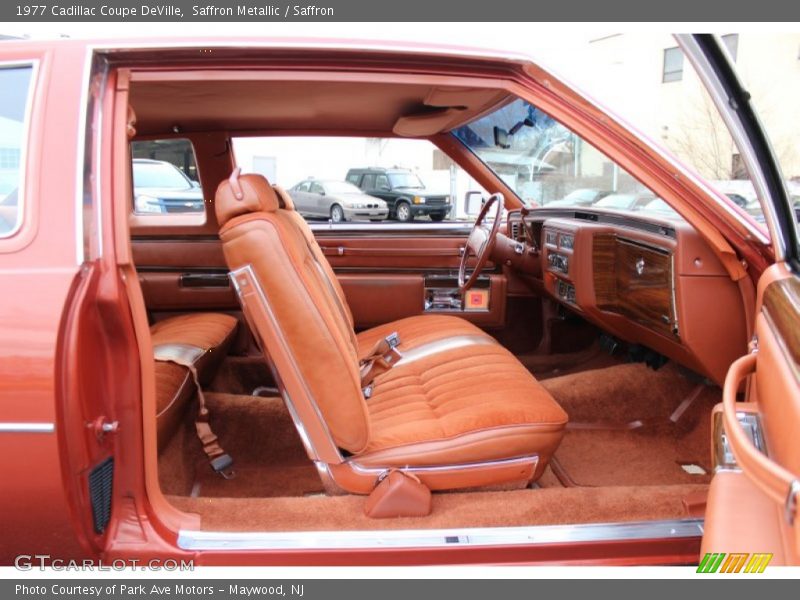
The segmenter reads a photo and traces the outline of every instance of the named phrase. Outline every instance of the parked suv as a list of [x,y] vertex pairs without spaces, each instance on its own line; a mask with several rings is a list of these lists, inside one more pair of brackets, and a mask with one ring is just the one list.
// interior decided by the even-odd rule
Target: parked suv
[[452,207],[450,197],[446,195],[429,193],[418,176],[406,169],[368,168],[352,168],[347,173],[346,180],[358,187],[368,194],[385,200],[389,209],[389,218],[408,223],[418,216],[427,215],[433,221],[440,222],[449,216]]

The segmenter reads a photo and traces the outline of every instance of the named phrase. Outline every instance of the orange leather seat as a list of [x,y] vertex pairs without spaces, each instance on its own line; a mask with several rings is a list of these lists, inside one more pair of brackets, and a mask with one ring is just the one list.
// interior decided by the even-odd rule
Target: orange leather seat
[[[453,316],[425,315],[401,320],[354,335],[351,315],[340,286],[304,220],[292,209],[291,200],[259,175],[238,176],[237,171],[217,189],[216,210],[224,252],[244,311],[272,366],[308,451],[330,489],[369,494],[379,477],[393,466],[411,471],[434,490],[533,480],[540,475],[561,439],[568,416],[513,355],[472,324]],[[393,332],[399,332],[401,358],[390,370],[377,376],[367,390],[362,389],[359,363],[382,338]]]
[[414,355],[411,351],[392,369],[376,379],[372,395],[367,401],[371,430],[370,443],[358,459],[360,464],[389,466],[453,464],[501,459],[536,451],[547,460],[562,437],[567,416],[549,394],[512,355],[498,344],[487,341],[455,348],[408,361]]
[[[202,384],[207,384],[212,380],[221,362],[226,355],[235,333],[237,325],[236,318],[229,315],[213,313],[194,313],[169,318],[155,323],[151,328],[151,335],[155,356],[159,357],[159,352],[172,346],[186,349],[192,353],[194,366]],[[195,393],[195,385],[187,368],[176,363],[163,360],[155,360],[157,426],[159,449],[163,448],[178,426],[186,405]]]

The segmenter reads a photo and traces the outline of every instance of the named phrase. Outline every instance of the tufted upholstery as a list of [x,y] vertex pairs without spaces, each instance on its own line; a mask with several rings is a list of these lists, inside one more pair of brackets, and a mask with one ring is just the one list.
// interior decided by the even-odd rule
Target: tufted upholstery
[[[511,353],[473,325],[454,316],[426,315],[400,320],[354,335],[351,314],[337,280],[304,220],[281,198],[283,191],[270,188],[263,199],[236,198],[237,171],[217,189],[216,208],[226,262],[234,275],[246,315],[262,340],[282,380],[311,446],[310,453],[318,463],[326,463],[337,484],[353,492],[370,491],[374,481],[362,468],[435,467],[438,474],[449,470],[448,476],[426,481],[436,489],[518,481],[540,475],[561,439],[568,416]],[[389,370],[375,378],[365,400],[358,365],[380,339],[395,331],[400,334],[402,359]],[[530,458],[531,470],[497,468],[498,461]],[[269,188],[262,176],[240,176],[253,191]],[[352,469],[343,475],[342,466]]]
[[236,318],[230,315],[215,313],[192,313],[168,318],[155,324],[151,328],[152,343],[154,347],[165,344],[185,344],[197,347],[207,351],[220,345],[235,329],[237,322]]
[[[373,394],[367,401],[372,433],[369,445],[358,461],[362,464],[383,464],[400,466],[408,464],[426,465],[499,459],[526,454],[532,446],[548,458],[559,442],[568,417],[548,393],[508,351],[496,344],[474,344],[434,354],[407,364],[400,363],[375,381]],[[490,432],[490,436],[474,437],[474,432]]]

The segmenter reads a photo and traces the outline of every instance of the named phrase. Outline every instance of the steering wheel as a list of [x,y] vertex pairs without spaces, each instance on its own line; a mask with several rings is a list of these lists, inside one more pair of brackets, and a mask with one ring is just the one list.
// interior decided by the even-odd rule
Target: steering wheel
[[[499,230],[504,202],[504,196],[500,193],[495,193],[490,196],[484,204],[476,220],[467,240],[461,259],[458,274],[458,281],[459,291],[462,295],[473,286],[485,265],[495,245],[497,234]],[[471,254],[477,258],[473,272],[467,277],[467,264]],[[492,207],[494,207],[494,218],[491,228],[484,225],[487,215]]]

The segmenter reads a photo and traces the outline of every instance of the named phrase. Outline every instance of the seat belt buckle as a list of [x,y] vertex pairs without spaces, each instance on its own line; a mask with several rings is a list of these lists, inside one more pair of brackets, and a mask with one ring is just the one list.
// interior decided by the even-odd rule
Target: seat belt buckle
[[401,343],[400,337],[398,332],[392,332],[384,338],[384,342],[385,341],[390,351],[392,350]]
[[383,338],[388,350],[379,358],[385,362],[387,366],[390,366],[397,362],[402,356],[400,352],[397,348],[401,342],[398,332],[394,332]]
[[213,458],[210,462],[212,469],[226,479],[231,479],[235,477],[235,473],[231,468],[234,462],[231,456],[226,453]]

